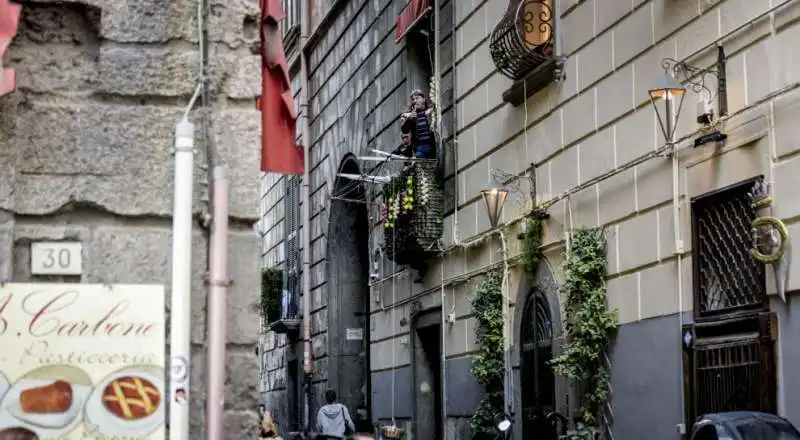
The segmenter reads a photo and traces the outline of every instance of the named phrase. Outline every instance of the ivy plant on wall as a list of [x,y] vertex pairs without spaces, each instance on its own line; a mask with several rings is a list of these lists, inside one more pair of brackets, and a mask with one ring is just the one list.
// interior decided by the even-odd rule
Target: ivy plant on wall
[[504,411],[504,375],[502,293],[502,275],[498,270],[490,271],[477,288],[474,296],[471,301],[472,311],[477,321],[476,340],[478,347],[478,354],[473,358],[472,372],[484,390],[480,404],[471,419],[471,424],[474,440],[495,439],[497,434],[493,416]]
[[542,244],[543,228],[542,220],[532,219],[526,222],[525,232],[523,232],[521,237],[522,241],[522,262],[524,270],[531,275],[535,275],[541,258],[540,252],[540,248]]
[[568,378],[580,393],[579,398],[580,409],[578,422],[565,438],[571,440],[595,440],[603,428],[602,414],[608,402],[610,373],[606,354],[612,337],[618,326],[616,310],[610,310],[607,305],[607,293],[604,278],[606,271],[606,242],[603,229],[588,228],[573,231],[569,250],[565,255],[565,280],[562,288],[566,295],[565,308],[567,341],[562,355],[552,360],[554,370]]
[[280,300],[283,284],[283,273],[281,269],[273,268],[266,268],[262,270],[261,279],[261,297],[260,304],[262,320],[266,324],[279,319],[280,311]]

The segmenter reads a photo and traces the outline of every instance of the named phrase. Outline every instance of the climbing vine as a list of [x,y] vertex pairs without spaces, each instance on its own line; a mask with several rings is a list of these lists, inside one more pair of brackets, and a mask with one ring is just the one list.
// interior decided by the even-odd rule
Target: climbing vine
[[472,311],[477,321],[476,338],[479,351],[473,360],[472,371],[478,382],[484,389],[480,405],[472,417],[471,424],[474,440],[494,439],[497,434],[494,422],[494,416],[504,411],[504,375],[502,293],[502,275],[499,271],[495,270],[488,273],[485,278],[477,288],[474,296],[471,301]]
[[603,230],[598,228],[574,230],[569,249],[565,256],[565,278],[563,289],[566,294],[565,308],[567,341],[562,355],[552,360],[552,364],[556,372],[565,376],[580,392],[580,411],[578,424],[565,437],[570,440],[595,440],[602,429],[602,414],[608,402],[610,373],[606,355],[612,337],[618,326],[616,310],[610,310],[607,305],[606,287],[604,281],[606,266],[606,242]]
[[527,221],[525,230],[522,234],[522,263],[525,271],[532,275],[536,273],[540,260],[540,248],[542,243],[543,227],[541,220],[533,219]]
[[280,300],[283,284],[283,274],[281,269],[273,268],[264,268],[261,274],[261,296],[260,305],[262,321],[265,324],[278,319],[280,314],[279,310]]

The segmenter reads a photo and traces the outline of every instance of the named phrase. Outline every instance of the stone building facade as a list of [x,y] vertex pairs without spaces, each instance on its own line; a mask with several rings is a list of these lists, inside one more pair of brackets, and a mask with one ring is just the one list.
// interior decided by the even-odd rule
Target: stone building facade
[[[18,32],[5,56],[3,66],[17,69],[17,90],[0,99],[0,277],[15,282],[162,283],[170,287],[174,125],[183,114],[199,78],[197,1],[144,1],[88,0],[84,1],[24,1]],[[234,282],[229,293],[229,346],[225,422],[229,438],[254,437],[257,427],[257,358],[255,352],[258,335],[258,238],[252,225],[258,220],[258,177],[260,120],[252,100],[259,92],[259,57],[252,55],[249,45],[257,40],[258,1],[220,2],[204,2],[208,100],[189,115],[196,128],[197,161],[195,205],[198,218],[209,212],[205,146],[215,142],[231,179],[230,274]],[[197,222],[193,246],[192,353],[194,397],[191,412],[192,438],[202,438],[205,406],[206,285],[208,231]],[[30,275],[30,243],[43,240],[74,240],[83,243],[83,275],[57,278]],[[205,111],[212,123],[206,129],[200,118]]]
[[[404,2],[336,1],[310,47],[312,190],[311,259],[314,377],[312,413],[327,386],[337,390],[352,409],[366,401],[370,421],[395,420],[418,438],[430,438],[442,424],[447,438],[469,438],[469,419],[482,393],[469,371],[476,348],[469,300],[482,273],[501,262],[500,242],[490,229],[480,191],[496,169],[519,177],[519,190],[511,192],[502,219],[515,232],[521,215],[531,211],[530,164],[534,164],[535,204],[568,194],[549,208],[542,251],[546,261],[535,278],[512,266],[509,289],[512,300],[512,359],[515,382],[515,438],[530,438],[526,426],[524,377],[539,376],[524,360],[522,329],[532,318],[529,303],[533,284],[539,282],[553,335],[550,342],[556,352],[562,343],[563,255],[567,233],[580,226],[602,226],[608,240],[607,284],[610,306],[617,308],[620,327],[609,356],[612,367],[611,432],[615,438],[677,439],[691,425],[692,407],[721,410],[745,406],[774,411],[800,424],[800,405],[791,373],[800,358],[791,343],[799,330],[793,319],[792,293],[800,286],[797,263],[790,264],[787,303],[777,299],[773,270],[753,264],[747,251],[752,213],[736,214],[724,206],[738,203],[750,209],[744,197],[759,176],[772,185],[773,215],[785,223],[790,237],[797,235],[798,204],[792,196],[799,168],[797,130],[800,66],[792,44],[799,31],[800,2],[720,0],[553,0],[559,45],[565,59],[563,79],[551,81],[516,106],[504,101],[504,92],[522,88],[496,70],[490,54],[491,33],[509,6],[509,0],[473,0],[441,2],[442,134],[446,201],[442,257],[433,261],[422,283],[413,283],[411,273],[380,258],[381,232],[375,213],[343,199],[370,199],[336,174],[366,172],[369,166],[354,159],[374,148],[390,151],[398,142],[398,115],[408,96],[430,73],[420,60],[418,43],[408,37],[396,42],[392,31]],[[669,58],[702,68],[714,68],[718,44],[726,51],[727,113],[714,127],[727,135],[725,142],[690,147],[703,132],[696,120],[711,102],[719,115],[719,102],[698,88],[688,87],[676,131],[679,166],[674,180],[672,162],[662,155],[641,159],[666,145],[647,92],[664,72],[662,61]],[[739,332],[756,332],[766,348],[750,361],[760,380],[749,388],[760,390],[759,404],[726,400],[698,403],[698,392],[716,393],[718,389],[682,386],[685,377],[700,377],[702,350],[747,349],[743,346],[713,346],[709,335],[733,337]],[[303,348],[286,336],[268,332],[262,338],[261,392],[287,424],[300,403],[296,360]],[[262,180],[263,265],[280,266],[297,245],[290,245],[283,218],[297,202],[285,203],[283,178],[267,175]],[[711,304],[705,296],[718,287],[741,293],[743,279],[723,271],[726,265],[753,275],[748,293],[757,299],[740,314],[736,304]],[[424,328],[438,328],[445,365],[426,363]],[[575,401],[563,380],[555,379],[552,408],[571,416]],[[735,310],[736,319],[758,324],[746,331],[711,312]],[[433,401],[427,386],[437,375],[446,383]],[[508,239],[510,257],[520,254],[519,241]],[[718,75],[707,75],[706,88],[715,93]],[[356,327],[364,330],[364,339],[348,338]],[[444,423],[431,419],[437,408],[443,409]],[[737,367],[718,364],[720,375]],[[713,247],[739,250],[726,255]],[[376,267],[378,283],[368,281]],[[683,365],[687,352],[696,360]]]

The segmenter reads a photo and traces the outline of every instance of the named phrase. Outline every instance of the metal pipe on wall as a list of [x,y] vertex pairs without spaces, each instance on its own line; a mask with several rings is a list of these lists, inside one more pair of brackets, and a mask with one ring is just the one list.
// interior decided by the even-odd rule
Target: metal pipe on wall
[[301,226],[302,224],[303,266],[303,321],[302,336],[304,344],[303,357],[305,395],[304,404],[304,420],[306,431],[313,425],[310,420],[311,376],[313,371],[312,360],[311,325],[311,269],[310,180],[310,148],[311,140],[309,123],[309,88],[308,59],[306,51],[310,29],[310,19],[311,7],[310,0],[302,0],[300,14],[300,38],[299,42],[300,52],[300,80],[301,84],[299,114],[302,142],[304,155],[303,162],[303,172],[301,194],[302,203]]
[[225,168],[217,164],[212,171],[212,219],[210,241],[210,260],[208,302],[208,340],[207,363],[208,368],[206,410],[206,440],[223,440],[223,421],[226,363],[227,289],[230,283],[228,276],[227,263],[229,200],[229,185]]
[[[189,372],[191,320],[192,239],[193,219],[194,149],[194,125],[185,118],[176,124],[174,153],[175,159],[174,180],[172,243],[172,256],[170,324],[170,364],[171,376],[169,400],[170,407],[169,428],[170,438],[174,440],[189,440]],[[176,398],[181,394],[186,398],[181,402]]]

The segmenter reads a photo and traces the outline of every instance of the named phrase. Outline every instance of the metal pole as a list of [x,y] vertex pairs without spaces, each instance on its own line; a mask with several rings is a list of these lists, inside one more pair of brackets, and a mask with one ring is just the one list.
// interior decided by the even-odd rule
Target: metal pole
[[309,100],[309,94],[308,60],[306,52],[306,45],[308,41],[310,22],[310,0],[302,0],[300,15],[300,79],[301,83],[300,102],[300,123],[304,156],[301,194],[302,202],[302,219],[303,271],[302,275],[303,287],[303,331],[302,336],[304,344],[303,356],[305,397],[304,402],[304,419],[306,431],[311,428],[310,412],[311,379],[313,370],[312,361],[311,322],[311,264],[310,185],[310,146],[311,142],[309,114],[310,109]]
[[212,207],[213,211],[210,240],[210,265],[208,311],[208,340],[207,363],[208,367],[206,413],[206,440],[223,440],[223,423],[226,352],[226,304],[227,288],[230,283],[228,276],[227,263],[229,199],[229,184],[224,167],[218,165],[212,169]]
[[[170,411],[169,428],[171,440],[189,440],[189,401],[191,306],[191,248],[193,215],[192,211],[194,172],[194,125],[185,118],[176,124],[174,154],[175,158],[174,181],[172,263],[172,278],[170,320],[170,350],[171,392],[169,398]],[[185,399],[175,399],[182,393]]]

